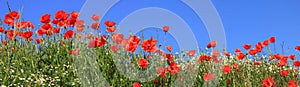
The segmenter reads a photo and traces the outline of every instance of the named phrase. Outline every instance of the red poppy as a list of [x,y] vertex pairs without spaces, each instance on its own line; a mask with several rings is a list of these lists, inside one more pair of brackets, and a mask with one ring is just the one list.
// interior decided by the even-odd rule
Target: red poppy
[[166,49],[170,52],[172,52],[172,46],[170,45],[165,47],[167,48]]
[[239,69],[239,65],[237,64],[232,64],[232,67],[237,70]]
[[17,24],[17,28],[25,28],[23,29],[28,28],[29,28],[33,29],[34,27],[34,25],[30,22],[25,22],[27,21],[23,22],[18,22]]
[[153,37],[152,37],[148,40],[144,40],[142,43],[142,49],[148,52],[155,52],[157,50],[156,46],[157,40],[153,39]]
[[75,50],[70,50],[70,52],[69,50],[70,54],[77,56],[79,53],[79,49],[78,48]]
[[60,28],[54,28],[53,31],[53,33],[59,33],[60,32]]
[[40,17],[40,22],[45,23],[49,23],[51,19],[50,18],[51,15],[49,14],[44,14],[44,15]]
[[18,12],[14,11],[13,11],[8,14],[12,17],[11,18],[15,19],[19,19],[20,15]]
[[222,68],[223,73],[226,74],[230,73],[231,71],[231,67],[227,65],[224,65]]
[[115,46],[110,46],[110,48],[113,52],[117,52],[118,50],[118,45],[113,45]]
[[237,57],[239,60],[243,60],[245,56],[244,53],[240,52],[238,54],[237,52]]
[[225,51],[223,51],[223,54],[228,57],[230,56],[230,53],[229,53]]
[[141,57],[138,61],[139,66],[143,68],[147,68],[149,64],[149,63],[146,59],[142,58]]
[[300,61],[297,60],[293,62],[293,64],[295,67],[299,67],[300,65]]
[[169,66],[168,67],[168,71],[172,74],[178,73],[180,71],[180,67],[174,62],[171,62]]
[[280,71],[282,76],[284,77],[288,75],[288,70],[282,70]]
[[168,32],[169,30],[169,26],[163,26],[163,30],[164,32]]
[[270,43],[275,43],[275,37],[270,37],[269,39]]
[[7,30],[7,36],[10,40],[14,40],[16,36],[14,33],[16,32],[13,30]]
[[185,53],[189,56],[194,56],[196,51],[197,50],[190,50]]
[[43,42],[43,38],[38,38],[37,40],[36,38],[36,43],[39,44],[42,42]]
[[207,46],[207,48],[216,47],[217,43],[214,39],[213,41],[209,42]]
[[[15,21],[13,18],[9,17],[5,17],[4,21],[3,22],[8,25],[11,26],[13,26]],[[8,14],[7,13],[7,15],[8,15]]]
[[244,44],[243,47],[244,49],[249,50],[251,47],[251,45],[249,44]]
[[134,82],[133,85],[133,87],[141,87],[141,84],[138,82]]
[[25,40],[28,40],[33,34],[33,32],[31,31],[27,31],[29,32],[24,32],[22,36]]
[[238,48],[236,48],[235,51],[237,53],[241,52],[242,51]]
[[100,15],[96,14],[92,15],[91,17],[94,21],[98,21],[100,19]]
[[167,73],[166,69],[161,67],[160,65],[158,68],[158,74],[159,72],[158,76],[162,76],[160,77],[165,78],[165,74]]
[[123,39],[124,39],[124,35],[123,34],[119,34],[116,33],[112,34],[112,41],[117,44],[121,44]]
[[99,42],[96,40],[91,40],[88,44],[88,48],[95,48],[97,43]]
[[268,46],[269,41],[267,40],[266,39],[263,43],[264,46]]
[[69,15],[65,12],[66,11],[61,10],[60,10],[56,12],[55,15],[55,19],[62,21],[68,20],[67,19]]
[[112,21],[108,20],[103,23],[108,27],[110,27],[115,26],[116,23]]
[[71,18],[78,18],[80,14],[78,12],[74,11],[72,11],[71,14]]
[[95,22],[91,24],[92,29],[97,30],[99,29],[100,25],[100,23],[99,22]]
[[66,21],[66,24],[69,26],[74,26],[76,22],[78,19],[78,18],[71,17],[70,19]]
[[5,40],[0,41],[3,43],[1,44],[7,45],[7,41]]
[[266,78],[266,79],[262,81],[262,86],[265,87],[276,87],[276,83],[275,83],[273,78],[269,77]]
[[285,66],[287,63],[287,57],[281,57],[283,58],[279,59],[279,63],[278,66]]
[[[42,31],[38,31],[38,34],[46,34],[49,36],[52,36],[52,25],[48,24],[43,24],[40,30]],[[43,35],[39,35],[41,36]]]
[[106,28],[106,32],[115,32],[116,28],[117,27],[112,26],[114,27],[110,27]]
[[84,20],[80,20],[76,21],[75,25],[76,29],[78,32],[82,32],[84,30],[85,24],[84,25]]
[[72,38],[74,34],[74,31],[72,30],[68,30],[64,35],[64,37],[65,39]]
[[258,61],[256,61],[255,60],[254,65],[260,65],[262,63]]
[[173,54],[167,54],[165,55],[168,60],[171,61],[173,60]]
[[1,25],[0,27],[0,32],[4,32],[5,31],[3,27]]
[[296,46],[295,49],[299,51],[300,51],[300,46]]
[[257,53],[256,49],[253,49],[249,51],[249,54],[253,56]]
[[203,77],[204,81],[208,82],[212,80],[213,80],[214,76],[214,73],[204,73]]
[[289,80],[288,85],[287,83],[287,87],[298,87],[298,82],[297,81]]
[[288,57],[292,60],[294,60],[296,57],[296,55],[291,55]]

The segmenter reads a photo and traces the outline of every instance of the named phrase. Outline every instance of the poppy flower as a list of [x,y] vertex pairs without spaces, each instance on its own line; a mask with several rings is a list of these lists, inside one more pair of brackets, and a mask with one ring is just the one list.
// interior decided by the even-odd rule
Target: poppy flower
[[285,66],[287,63],[287,57],[281,57],[283,58],[279,59],[279,63],[278,66]]
[[75,24],[78,19],[79,18],[74,18],[72,17],[65,22],[68,26],[74,26]]
[[64,35],[64,37],[65,39],[72,38],[74,34],[74,31],[72,30],[68,30]]
[[270,43],[275,43],[275,37],[270,37],[269,39]]
[[144,40],[142,43],[142,49],[148,52],[155,52],[157,50],[156,46],[157,40],[153,39],[153,37],[152,37],[148,40]]
[[230,53],[226,52],[228,51],[223,51],[223,54],[228,57],[230,57]]
[[60,31],[60,28],[54,28],[53,31],[53,33],[57,33],[57,35]]
[[253,56],[257,53],[256,49],[253,49],[249,51],[249,54]]
[[240,53],[237,53],[237,57],[239,60],[243,60],[245,56],[242,52],[238,52]]
[[185,53],[189,56],[194,56],[196,51],[197,50],[190,50]]
[[10,17],[6,17],[3,22],[8,25],[11,26],[13,26],[15,21],[14,19]]
[[91,40],[88,44],[88,48],[95,48],[97,43],[99,42],[96,40]]
[[99,22],[95,22],[91,24],[92,29],[97,30],[99,29],[100,25],[100,23]]
[[296,46],[295,49],[299,51],[300,51],[300,46]]
[[127,39],[125,39],[123,40],[121,45],[125,48],[125,50],[130,52],[134,52],[140,43],[140,38],[138,38],[134,35],[135,36],[131,36]]
[[96,14],[92,15],[91,17],[94,21],[98,21],[100,19],[100,15]]
[[147,68],[149,64],[149,63],[146,59],[142,58],[141,57],[138,61],[139,66],[143,68]]
[[216,47],[217,43],[214,39],[213,41],[209,42],[207,46],[207,48]]
[[108,27],[110,27],[115,26],[116,23],[112,21],[108,20],[103,23]]
[[13,30],[7,30],[7,36],[10,40],[14,40],[15,38],[15,31]]
[[117,27],[112,26],[114,27],[110,27],[106,28],[106,32],[115,32],[116,28]]
[[71,18],[73,18],[77,19],[79,16],[80,15],[79,12],[73,11],[71,13]]
[[76,29],[78,32],[82,32],[84,30],[85,24],[84,25],[84,20],[80,20],[76,21],[75,25]]
[[1,25],[0,27],[0,32],[4,32],[5,31],[3,27]]
[[28,32],[23,33],[22,37],[26,40],[28,40],[33,34],[33,32],[32,31],[28,31]]
[[7,45],[7,41],[5,40],[0,41],[3,43],[1,44]]
[[238,53],[242,51],[238,48],[236,48],[235,51],[235,53]]
[[28,28],[29,28],[33,29],[34,27],[34,25],[30,22],[22,21],[24,22],[18,22],[16,26],[18,27],[16,28],[25,28],[23,29]]
[[167,54],[165,55],[168,60],[171,61],[173,60],[173,54]]
[[204,81],[208,82],[212,80],[213,80],[214,76],[214,73],[204,73],[203,77]]
[[44,14],[44,15],[40,17],[40,22],[45,23],[49,23],[51,21],[50,16],[52,15],[48,14]]
[[168,32],[169,30],[169,26],[163,26],[163,30],[164,32]]
[[288,70],[282,70],[280,71],[282,76],[284,77],[288,75]]
[[133,85],[133,87],[141,87],[141,84],[138,82],[134,82]]
[[262,63],[258,61],[256,61],[255,60],[254,65],[260,65]]
[[36,38],[36,43],[39,44],[42,42],[43,42],[43,38],[38,38],[37,40]]
[[299,67],[300,65],[300,61],[297,60],[293,62],[293,64],[295,67]]
[[239,65],[237,64],[232,64],[232,67],[237,70],[239,69]]
[[263,43],[264,46],[268,46],[269,41],[267,40],[266,39]]
[[180,67],[174,62],[171,62],[169,66],[168,65],[168,70],[172,75],[179,72],[180,71]]
[[276,83],[275,83],[273,78],[269,77],[268,77],[262,81],[262,86],[265,87],[276,87]]
[[226,74],[230,73],[231,71],[231,67],[227,65],[224,65],[222,68],[223,73]]
[[165,78],[165,74],[167,73],[166,69],[161,67],[160,65],[157,69],[158,69],[158,74],[159,72],[158,76],[162,76],[160,77]]
[[251,47],[251,45],[249,44],[244,44],[243,47],[244,49],[249,50]]
[[67,20],[68,16],[69,16],[65,11],[61,10],[60,10],[56,12],[55,15],[55,19],[63,21]]
[[298,87],[298,82],[293,80],[289,80],[288,85],[287,83],[287,87]]
[[167,48],[166,49],[170,52],[172,52],[172,46],[170,45],[165,47]]
[[117,44],[121,44],[123,39],[124,39],[124,35],[123,34],[119,34],[116,33],[112,34],[112,41]]
[[296,57],[296,55],[291,55],[288,57],[292,60],[294,60]]
[[110,48],[113,52],[117,52],[118,50],[118,45],[113,45],[115,46],[110,46]]
[[79,49],[78,48],[75,50],[70,50],[70,52],[69,50],[70,54],[77,56],[79,53]]
[[212,57],[213,59],[219,56],[220,52],[217,50],[213,50],[212,53]]

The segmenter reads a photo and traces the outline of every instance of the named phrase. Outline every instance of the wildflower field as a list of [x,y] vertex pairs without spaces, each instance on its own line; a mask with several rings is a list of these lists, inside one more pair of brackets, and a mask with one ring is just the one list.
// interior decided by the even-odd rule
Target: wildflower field
[[[102,86],[113,87],[167,87],[171,86],[188,87],[201,87],[205,86],[232,87],[299,87],[299,71],[300,61],[295,59],[300,56],[299,54],[289,55],[283,55],[275,52],[276,36],[271,36],[264,41],[260,41],[256,44],[241,44],[241,48],[237,48],[234,52],[227,52],[226,49],[220,50],[215,49],[218,41],[212,40],[206,46],[193,49],[183,50],[173,55],[172,44],[158,44],[156,37],[146,38],[131,34],[128,38],[119,32],[118,24],[112,20],[108,20],[103,23],[99,23],[100,17],[98,14],[91,15],[92,24],[85,24],[84,20],[79,19],[80,14],[76,11],[70,12],[60,10],[53,14],[45,14],[40,17],[41,24],[34,24],[29,21],[21,20],[22,16],[20,11],[11,11],[6,14],[0,24],[1,39],[0,50],[0,82],[1,86],[24,86],[28,87],[53,86],[62,86],[66,87],[75,86],[93,86],[98,87]],[[162,32],[167,33],[172,30],[172,26],[161,26]],[[93,30],[105,32],[107,34],[93,34],[85,30]],[[300,51],[300,46],[294,46],[295,51]],[[99,29],[100,26],[106,26],[106,29]],[[165,48],[168,50],[160,50],[160,48]]]

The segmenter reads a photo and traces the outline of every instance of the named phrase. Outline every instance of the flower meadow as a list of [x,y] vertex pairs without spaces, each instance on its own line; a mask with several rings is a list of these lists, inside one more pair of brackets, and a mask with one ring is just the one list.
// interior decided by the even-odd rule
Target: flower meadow
[[[79,19],[80,13],[75,11],[71,12],[60,10],[53,14],[45,14],[40,17],[41,24],[36,25],[28,21],[21,20],[23,12],[11,11],[6,14],[0,24],[1,39],[0,52],[0,82],[1,86],[65,86],[83,86],[132,87],[162,87],[177,86],[181,87],[192,86],[198,87],[207,86],[216,86],[221,87],[225,86],[248,87],[299,87],[299,71],[300,61],[295,59],[300,56],[299,54],[285,55],[276,52],[275,43],[276,45],[276,37],[272,36],[263,41],[260,41],[256,44],[244,44],[233,52],[226,51],[226,49],[220,50],[215,49],[218,41],[212,40],[204,47],[186,50],[179,52],[173,53],[172,44],[158,44],[156,37],[146,38],[131,34],[127,37],[118,32],[120,29],[117,23],[111,20],[107,20],[103,23],[100,23],[100,15],[97,14],[91,15],[90,19],[94,22],[90,24],[85,24],[85,20]],[[172,26],[165,26],[160,27],[166,33],[172,30]],[[295,51],[300,51],[300,46],[294,46]],[[86,30],[93,30],[100,34],[94,34]],[[100,29],[100,26],[106,26],[106,29]],[[168,50],[160,50],[160,48],[165,48]],[[102,35],[101,31],[106,33]]]

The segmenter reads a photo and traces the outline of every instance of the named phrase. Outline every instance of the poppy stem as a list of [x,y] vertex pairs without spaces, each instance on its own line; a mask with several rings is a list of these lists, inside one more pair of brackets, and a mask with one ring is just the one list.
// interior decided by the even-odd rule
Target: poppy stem
[[8,7],[9,12],[11,12],[11,10],[8,0],[6,2],[6,3]]

